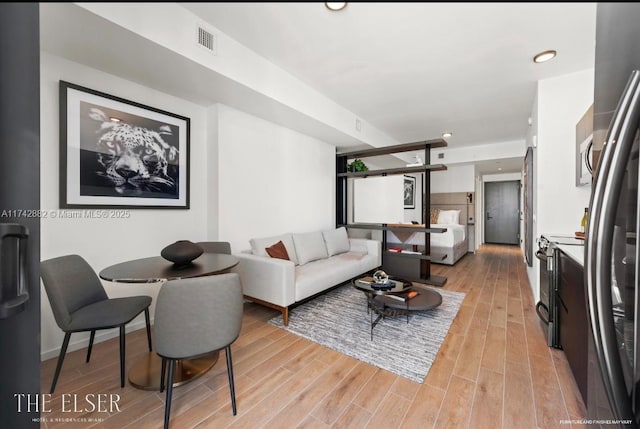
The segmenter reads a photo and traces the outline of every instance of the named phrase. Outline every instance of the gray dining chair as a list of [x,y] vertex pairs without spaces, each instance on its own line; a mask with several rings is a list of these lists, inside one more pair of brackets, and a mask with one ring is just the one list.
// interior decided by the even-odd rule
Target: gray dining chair
[[124,388],[125,356],[125,326],[144,310],[149,351],[152,349],[149,314],[149,307],[153,299],[148,296],[137,296],[118,298],[109,298],[99,278],[89,264],[80,255],[66,255],[41,262],[41,276],[57,324],[65,335],[58,359],[50,393],[54,392],[72,332],[90,332],[90,338],[85,362],[89,362],[96,330],[119,328],[120,334],[120,385]]
[[195,243],[203,249],[205,253],[214,253],[227,254],[231,254],[231,247],[229,242],[199,242]]
[[156,303],[154,329],[156,352],[162,359],[161,393],[165,386],[165,376],[167,372],[165,413],[164,428],[168,428],[169,424],[175,365],[177,360],[201,357],[217,350],[225,349],[227,368],[233,415],[236,415],[236,408],[231,349],[231,345],[239,335],[241,327],[243,310],[243,294],[239,276],[236,272],[218,275],[168,281],[161,287]]

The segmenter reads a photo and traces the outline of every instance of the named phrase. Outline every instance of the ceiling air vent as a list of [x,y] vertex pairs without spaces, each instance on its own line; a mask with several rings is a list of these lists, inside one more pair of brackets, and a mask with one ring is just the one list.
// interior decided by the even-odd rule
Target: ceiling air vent
[[197,25],[197,39],[198,45],[206,49],[215,55],[215,38],[214,34],[206,29],[201,25]]

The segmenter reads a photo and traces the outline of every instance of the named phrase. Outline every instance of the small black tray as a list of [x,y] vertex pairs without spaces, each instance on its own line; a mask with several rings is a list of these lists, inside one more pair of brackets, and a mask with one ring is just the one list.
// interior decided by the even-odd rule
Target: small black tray
[[395,283],[391,281],[389,281],[383,284],[375,283],[371,283],[370,285],[371,289],[380,291],[384,291],[392,289],[396,287]]

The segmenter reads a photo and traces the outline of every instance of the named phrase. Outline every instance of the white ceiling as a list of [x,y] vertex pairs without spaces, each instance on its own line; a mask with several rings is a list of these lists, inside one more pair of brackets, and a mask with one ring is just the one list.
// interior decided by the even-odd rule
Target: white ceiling
[[[537,81],[590,68],[594,65],[596,3],[350,3],[342,12],[329,12],[322,3],[182,3],[183,6],[246,46],[278,65],[400,142],[407,142],[439,137],[443,131],[453,131],[453,137],[447,139],[450,147],[525,139]],[[558,57],[545,64],[533,64],[533,54],[549,49],[558,50]]]
[[[408,142],[436,138],[445,130],[455,134],[447,140],[451,148],[483,143],[525,140],[537,81],[593,67],[595,36],[595,3],[485,3],[350,3],[342,13],[329,12],[322,3],[179,3],[202,19],[287,71],[399,142]],[[69,59],[156,89],[206,105],[217,101],[233,106],[242,102],[247,112],[336,144],[339,148],[354,144],[354,139],[288,107],[213,75],[203,67],[69,3],[41,3],[41,49]],[[534,64],[531,59],[534,54],[547,49],[556,49],[559,57],[546,64]],[[501,171],[520,171],[522,163],[517,159]],[[477,166],[478,171],[499,172],[491,162]]]

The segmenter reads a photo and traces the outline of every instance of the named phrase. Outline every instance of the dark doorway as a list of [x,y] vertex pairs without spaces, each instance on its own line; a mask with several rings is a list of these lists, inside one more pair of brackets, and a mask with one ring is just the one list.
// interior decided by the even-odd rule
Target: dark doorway
[[486,243],[509,244],[519,244],[519,199],[520,181],[506,181],[502,182],[485,182],[485,223],[484,227]]
[[39,413],[35,408],[36,397],[40,392],[40,283],[39,274],[40,252],[40,213],[39,100],[39,3],[3,3],[0,7],[0,85],[0,187],[0,350],[0,426],[8,428],[39,427]]

